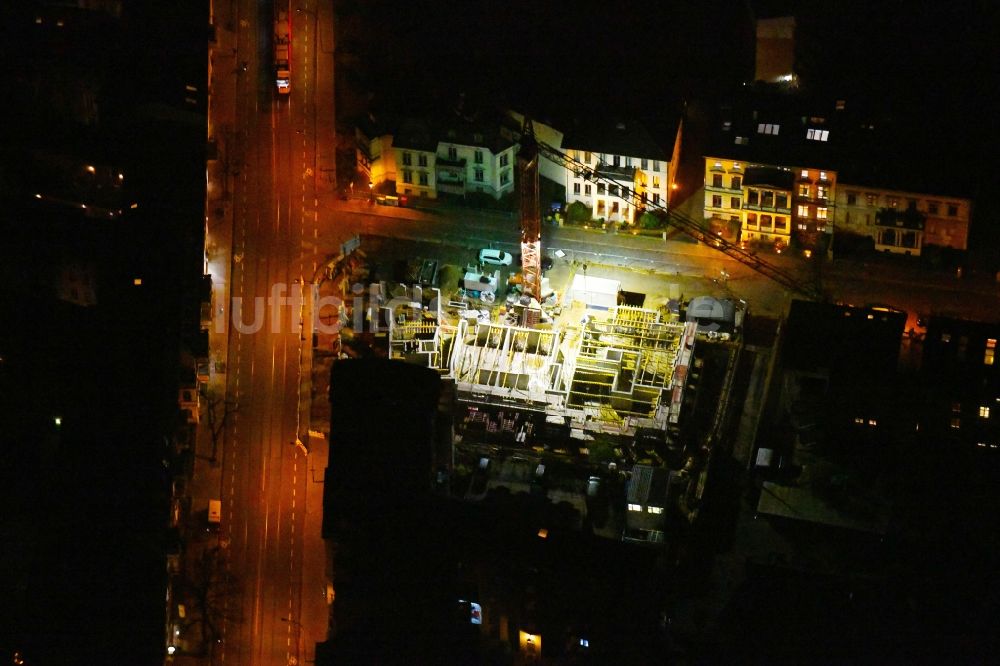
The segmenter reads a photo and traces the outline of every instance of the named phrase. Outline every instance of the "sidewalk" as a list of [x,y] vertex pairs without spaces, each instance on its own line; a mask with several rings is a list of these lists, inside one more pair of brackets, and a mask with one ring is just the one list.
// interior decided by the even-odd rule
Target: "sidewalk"
[[205,272],[212,276],[212,323],[209,329],[209,380],[202,396],[202,409],[194,440],[193,471],[185,486],[185,501],[189,509],[181,524],[182,550],[179,571],[172,576],[173,602],[168,612],[167,641],[176,650],[167,662],[182,665],[210,665],[221,611],[213,606],[211,599],[220,597],[218,590],[224,583],[222,575],[226,541],[223,534],[210,528],[207,522],[208,500],[221,498],[223,440],[225,432],[228,341],[229,291],[232,262],[233,223],[232,180],[240,165],[234,150],[237,65],[239,61],[236,6],[231,0],[212,1],[211,9],[216,41],[209,44],[209,76],[208,141],[216,147],[206,165],[207,177],[205,243]]

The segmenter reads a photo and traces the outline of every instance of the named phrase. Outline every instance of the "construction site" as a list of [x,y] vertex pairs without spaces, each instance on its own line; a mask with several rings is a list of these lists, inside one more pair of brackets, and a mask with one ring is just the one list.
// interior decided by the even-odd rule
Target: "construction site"
[[[482,261],[453,271],[465,279],[442,278],[437,288],[428,281],[390,278],[362,261],[344,259],[322,280],[344,304],[339,312],[319,312],[320,321],[339,318],[347,325],[336,335],[316,338],[317,359],[330,349],[334,358],[374,354],[433,369],[445,380],[446,396],[440,408],[448,430],[435,455],[437,491],[471,502],[515,503],[529,507],[549,525],[587,531],[610,539],[649,544],[670,542],[671,525],[690,524],[698,515],[713,453],[722,435],[742,343],[740,329],[745,306],[720,305],[715,299],[695,298],[646,299],[644,294],[626,291],[615,276],[587,275],[587,266],[566,265],[570,273],[544,277],[541,247],[537,185],[537,158],[528,124],[519,158],[521,205],[521,271],[508,271],[509,261],[494,271]],[[314,423],[319,426],[323,417],[314,411]]]

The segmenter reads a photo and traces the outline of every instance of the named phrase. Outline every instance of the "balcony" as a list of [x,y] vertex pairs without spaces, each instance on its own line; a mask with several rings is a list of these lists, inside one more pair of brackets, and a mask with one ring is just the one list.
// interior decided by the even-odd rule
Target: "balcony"
[[465,158],[450,159],[450,158],[438,155],[436,158],[436,164],[440,167],[451,167],[464,169],[467,162]]
[[607,164],[599,164],[595,172],[600,176],[620,181],[626,181],[630,183],[634,182],[635,178],[636,167],[627,167],[615,166]]

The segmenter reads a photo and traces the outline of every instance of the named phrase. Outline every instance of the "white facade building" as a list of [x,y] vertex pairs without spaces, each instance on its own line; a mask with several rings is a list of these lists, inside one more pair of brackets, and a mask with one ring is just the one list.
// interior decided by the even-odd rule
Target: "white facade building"
[[[636,222],[636,208],[651,206],[667,208],[679,160],[681,125],[677,127],[671,153],[664,151],[641,125],[619,123],[609,129],[567,133],[563,152],[584,166],[577,170],[563,169],[567,204],[579,201],[591,208],[593,219],[630,224]],[[584,167],[608,182],[592,182],[582,171]]]

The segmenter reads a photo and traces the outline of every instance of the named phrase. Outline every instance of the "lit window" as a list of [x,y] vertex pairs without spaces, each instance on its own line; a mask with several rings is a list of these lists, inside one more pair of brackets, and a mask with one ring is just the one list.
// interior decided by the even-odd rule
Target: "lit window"
[[734,162],[732,168],[734,170],[740,170],[741,168],[741,164],[737,162]]
[[780,124],[762,123],[758,125],[758,133],[762,134],[773,135],[779,135]]
[[957,417],[955,417],[951,419],[950,425],[952,429],[960,429],[961,425],[961,419]]
[[627,507],[629,511],[637,512],[641,512],[642,510],[642,506],[638,504],[629,503]]
[[982,418],[990,418],[990,406],[980,406],[979,411],[979,416]]
[[819,176],[820,180],[827,180],[827,173],[824,171],[820,171],[820,172]]
[[663,512],[663,508],[661,507],[653,506],[649,506],[647,510],[648,510],[649,513],[654,514],[662,514]]
[[828,194],[826,186],[819,185],[821,186],[817,186],[817,198],[822,199],[826,199]]
[[869,419],[868,421],[868,425],[873,427],[876,426],[877,426],[877,420],[875,419]]
[[823,220],[827,219],[828,213],[828,208],[818,207],[816,213],[817,219]]
[[865,421],[863,418],[859,417],[855,417],[853,422],[857,425],[864,425]]
[[803,178],[809,178],[809,171],[807,170],[802,170],[800,175],[802,179]]
[[736,136],[735,141],[736,145],[746,145],[750,142],[748,137],[740,136]]
[[809,129],[807,131],[807,139],[812,140],[825,142],[828,141],[829,130]]
[[589,640],[585,638],[581,638],[580,640],[579,638],[579,645],[582,647],[589,647]]
[[722,168],[722,164],[721,161],[716,161],[713,168],[720,169]]
[[801,217],[809,217],[809,207],[806,205],[798,205],[798,215]]
[[800,184],[798,194],[802,197],[810,197],[810,186],[807,184]]

